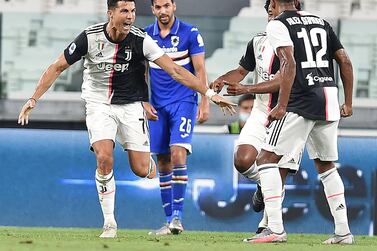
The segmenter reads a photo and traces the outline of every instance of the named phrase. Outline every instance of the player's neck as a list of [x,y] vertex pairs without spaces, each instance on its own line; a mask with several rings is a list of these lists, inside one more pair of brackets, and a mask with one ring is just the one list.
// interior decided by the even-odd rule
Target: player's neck
[[160,33],[161,37],[166,37],[170,32],[174,24],[176,18],[174,15],[173,17],[168,24],[164,24],[160,22],[158,22],[158,24],[160,29]]
[[106,31],[109,37],[112,41],[117,43],[121,42],[127,37],[128,33],[119,32],[110,22],[107,26],[106,29]]
[[283,4],[279,5],[279,13],[281,13],[285,11],[295,11],[297,10],[295,6],[296,5],[289,3],[291,4]]

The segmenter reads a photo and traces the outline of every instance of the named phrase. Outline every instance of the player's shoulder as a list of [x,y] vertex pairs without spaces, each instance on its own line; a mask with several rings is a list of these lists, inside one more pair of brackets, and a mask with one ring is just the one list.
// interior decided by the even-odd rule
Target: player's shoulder
[[153,23],[149,25],[144,28],[145,32],[147,32],[149,34],[153,32],[155,25],[155,23]]
[[265,32],[260,32],[258,33],[252,37],[252,39],[248,42],[248,46],[250,46],[256,43],[261,40],[265,39],[267,37],[267,33]]
[[198,27],[192,24],[179,20],[179,31],[182,32],[199,32],[199,31]]
[[256,34],[253,38],[254,39],[258,39],[263,38],[267,36],[267,33],[265,32],[260,32]]
[[139,38],[140,38],[144,39],[147,35],[147,34],[144,29],[134,26],[131,26],[130,33]]
[[105,28],[105,24],[107,23],[103,22],[102,23],[98,23],[90,26],[84,29],[84,31],[86,35],[98,33],[103,32]]

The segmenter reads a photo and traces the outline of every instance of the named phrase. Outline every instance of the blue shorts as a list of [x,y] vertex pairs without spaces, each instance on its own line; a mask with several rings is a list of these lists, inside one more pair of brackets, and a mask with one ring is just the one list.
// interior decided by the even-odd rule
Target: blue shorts
[[158,115],[158,121],[149,121],[150,130],[151,152],[157,154],[170,154],[170,146],[175,145],[181,146],[187,149],[190,154],[192,152],[191,141],[192,141],[193,129],[196,121],[197,109],[197,104],[188,102],[176,102],[157,109]]

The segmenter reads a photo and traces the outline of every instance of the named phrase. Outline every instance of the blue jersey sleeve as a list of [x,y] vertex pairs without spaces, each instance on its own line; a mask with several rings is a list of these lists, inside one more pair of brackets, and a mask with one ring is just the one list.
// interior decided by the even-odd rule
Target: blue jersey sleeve
[[190,35],[189,55],[201,54],[206,52],[205,51],[204,41],[202,37],[197,28],[193,27],[191,30]]

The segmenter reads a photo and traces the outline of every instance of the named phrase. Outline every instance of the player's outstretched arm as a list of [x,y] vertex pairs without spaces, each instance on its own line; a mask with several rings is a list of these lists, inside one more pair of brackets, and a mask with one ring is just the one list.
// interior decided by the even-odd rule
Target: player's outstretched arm
[[294,58],[294,53],[293,46],[286,46],[277,48],[276,53],[280,61],[280,68],[279,70],[281,75],[280,82],[279,86],[280,86],[279,92],[278,103],[270,113],[268,118],[270,121],[278,120],[282,119],[285,114],[288,103],[291,90],[296,74],[296,62]]
[[35,91],[31,98],[29,98],[22,108],[19,115],[18,122],[19,124],[24,125],[28,124],[28,118],[31,111],[35,106],[37,101],[52,85],[64,70],[65,70],[70,66],[62,53],[55,62],[48,67],[42,75],[39,81]]
[[169,74],[172,78],[186,86],[198,92],[203,95],[207,96],[211,101],[218,105],[223,109],[227,110],[232,114],[236,113],[234,107],[237,105],[233,103],[218,95],[211,89],[204,85],[200,79],[195,76],[190,72],[184,68],[174,63],[170,57],[165,54],[164,55],[155,60],[154,62]]
[[335,52],[335,59],[339,65],[341,78],[343,83],[344,90],[345,102],[342,106],[341,109],[341,116],[344,117],[348,117],[352,116],[353,112],[352,109],[353,87],[353,68],[352,63],[349,57],[344,49],[340,49]]
[[[200,54],[192,55],[191,58],[193,66],[195,71],[195,75],[201,80],[201,83],[207,87],[208,83],[207,76],[205,68],[205,55],[206,54],[202,53]],[[202,123],[206,122],[209,118],[210,107],[209,106],[209,98],[204,95],[201,96],[201,101],[198,108],[197,117],[197,121],[198,123]]]
[[210,88],[211,88],[218,93],[220,93],[226,82],[227,83],[235,83],[240,82],[246,77],[249,72],[248,70],[241,66],[240,66],[236,69],[232,69],[234,70],[229,71],[223,75],[219,77],[210,84]]

